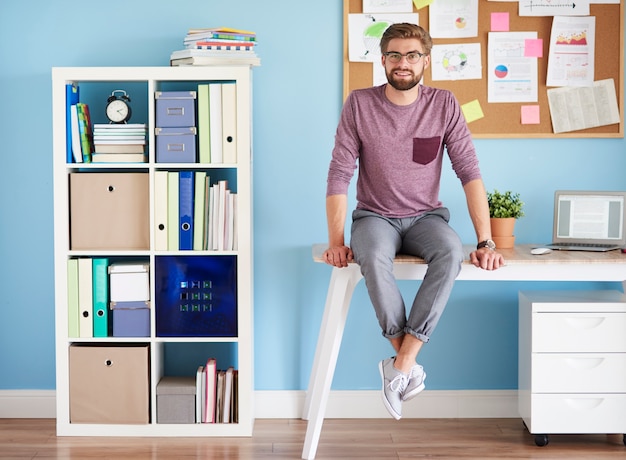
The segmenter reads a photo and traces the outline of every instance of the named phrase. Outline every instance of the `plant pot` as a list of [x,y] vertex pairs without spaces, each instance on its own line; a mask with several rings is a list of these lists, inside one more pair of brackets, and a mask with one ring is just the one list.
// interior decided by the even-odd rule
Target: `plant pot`
[[490,218],[492,238],[495,243],[497,248],[504,249],[513,248],[515,239],[513,234],[516,218]]
[[504,237],[500,237],[492,236],[492,240],[493,240],[496,246],[496,249],[510,249],[514,247],[515,237],[515,236]]

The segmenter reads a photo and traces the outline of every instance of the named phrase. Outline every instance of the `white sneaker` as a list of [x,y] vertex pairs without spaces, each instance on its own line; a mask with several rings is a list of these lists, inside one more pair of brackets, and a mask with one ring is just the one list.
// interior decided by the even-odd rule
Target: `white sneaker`
[[403,401],[407,401],[413,398],[419,394],[425,387],[424,381],[426,377],[426,373],[424,371],[422,365],[417,364],[413,366],[408,376],[408,382],[402,398]]
[[402,401],[404,392],[408,383],[408,376],[397,369],[393,366],[395,357],[382,360],[379,364],[379,369],[382,380],[382,397],[384,405],[390,414],[398,421],[401,417]]

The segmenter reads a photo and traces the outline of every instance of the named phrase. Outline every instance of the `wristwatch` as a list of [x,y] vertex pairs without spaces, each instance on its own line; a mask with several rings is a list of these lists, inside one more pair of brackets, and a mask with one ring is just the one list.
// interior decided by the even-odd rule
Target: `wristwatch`
[[482,249],[480,248],[486,247],[491,250],[496,250],[496,246],[494,241],[490,239],[489,239],[482,241],[477,244],[477,249]]

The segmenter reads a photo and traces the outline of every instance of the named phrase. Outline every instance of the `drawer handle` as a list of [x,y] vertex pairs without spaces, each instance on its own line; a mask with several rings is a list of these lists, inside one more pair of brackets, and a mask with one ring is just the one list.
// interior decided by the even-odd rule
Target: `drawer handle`
[[569,367],[578,370],[588,370],[596,368],[600,366],[604,362],[604,358],[569,358],[565,360],[568,363]]
[[577,329],[586,330],[593,329],[597,327],[603,323],[606,318],[602,317],[598,317],[594,318],[590,317],[588,318],[567,318],[567,322],[574,328]]
[[582,411],[589,411],[595,409],[603,403],[604,399],[602,398],[579,398],[575,399],[565,399],[566,403],[575,410]]

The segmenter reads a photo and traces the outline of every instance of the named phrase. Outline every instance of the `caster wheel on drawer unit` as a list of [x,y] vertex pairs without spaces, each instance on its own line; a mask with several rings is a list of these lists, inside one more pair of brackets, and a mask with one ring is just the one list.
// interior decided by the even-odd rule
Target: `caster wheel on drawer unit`
[[544,447],[545,446],[549,443],[549,439],[548,435],[542,434],[540,435],[534,435],[534,440],[536,445],[540,447]]

